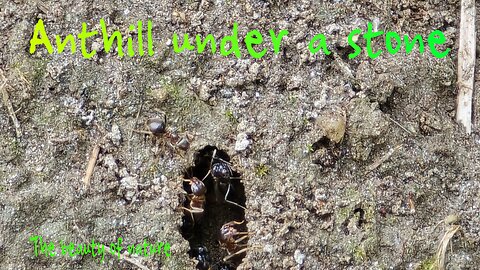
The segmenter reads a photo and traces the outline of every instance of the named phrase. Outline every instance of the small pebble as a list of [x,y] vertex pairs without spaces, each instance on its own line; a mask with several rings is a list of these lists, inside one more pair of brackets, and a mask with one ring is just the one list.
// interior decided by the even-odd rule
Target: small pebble
[[107,154],[103,160],[103,162],[107,167],[109,171],[116,173],[118,173],[118,166],[115,159],[112,154]]
[[119,146],[121,142],[122,138],[122,137],[119,126],[117,124],[113,124],[112,127],[111,131],[109,134],[109,136],[111,140],[114,145]]
[[302,253],[301,252],[301,251],[297,249],[298,250],[295,250],[294,254],[294,258],[297,263],[297,264],[302,265],[304,262],[304,260],[306,256]]
[[239,133],[237,136],[235,146],[235,151],[242,151],[246,150],[249,146],[251,142],[251,141],[246,133]]
[[137,177],[128,176],[123,178],[122,178],[120,182],[120,186],[117,195],[122,196],[128,201],[131,201],[137,191],[138,183]]
[[263,250],[266,252],[271,253],[273,252],[273,246],[271,244],[267,244],[265,245]]

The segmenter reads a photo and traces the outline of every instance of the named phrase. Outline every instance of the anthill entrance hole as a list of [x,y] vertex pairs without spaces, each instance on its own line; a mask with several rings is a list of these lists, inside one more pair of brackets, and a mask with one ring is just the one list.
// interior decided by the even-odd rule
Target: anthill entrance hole
[[[203,205],[204,213],[195,214],[193,219],[189,211],[185,210],[182,220],[181,232],[183,237],[189,241],[190,247],[189,255],[198,260],[197,269],[217,269],[221,270],[232,269],[236,269],[245,256],[245,253],[240,254],[233,257],[226,262],[222,261],[224,257],[228,256],[228,251],[220,245],[219,240],[221,226],[231,221],[244,222],[235,226],[238,232],[247,232],[247,226],[244,209],[236,205],[226,202],[224,198],[228,188],[227,181],[222,180],[220,184],[215,188],[216,181],[209,172],[212,165],[212,156],[215,151],[215,159],[213,159],[213,164],[220,162],[227,162],[231,168],[230,189],[227,199],[244,207],[246,200],[244,187],[240,180],[240,174],[235,171],[235,165],[230,163],[230,158],[225,151],[218,149],[213,146],[207,146],[195,153],[194,160],[194,166],[187,169],[184,173],[183,178],[188,179],[195,177],[203,181],[206,188],[205,201]],[[191,210],[192,196],[188,195],[182,206]],[[187,181],[183,181],[183,187],[187,194],[192,194],[191,184]],[[243,244],[247,243],[248,239],[246,239],[241,242]],[[239,246],[238,250],[243,249]]]

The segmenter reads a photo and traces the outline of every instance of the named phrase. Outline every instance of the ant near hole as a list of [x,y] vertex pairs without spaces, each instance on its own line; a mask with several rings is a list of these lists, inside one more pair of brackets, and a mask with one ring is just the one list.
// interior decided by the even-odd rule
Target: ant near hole
[[241,254],[245,252],[254,247],[247,244],[240,244],[248,239],[249,235],[253,235],[253,232],[242,232],[237,230],[236,225],[242,225],[245,221],[238,222],[236,221],[231,221],[222,225],[219,235],[219,242],[222,247],[226,249],[229,255],[223,258],[223,261],[228,261],[236,256]]
[[132,129],[132,131],[137,133],[149,135],[153,136],[155,138],[163,138],[170,147],[174,149],[179,149],[184,151],[188,150],[190,146],[190,142],[193,138],[192,136],[186,133],[181,138],[176,132],[176,130],[172,130],[167,127],[167,118],[165,113],[161,111],[162,117],[155,117],[151,118],[146,121],[146,126],[148,131]]
[[217,199],[221,193],[221,186],[228,188],[225,193],[224,200],[226,202],[246,210],[245,207],[235,202],[228,200],[228,197],[232,188],[231,180],[240,180],[241,178],[235,176],[231,168],[232,164],[229,162],[217,156],[217,149],[214,149],[213,151],[209,170],[202,180],[203,181],[209,176],[211,175],[213,179],[214,183],[214,189],[215,195]]
[[191,218],[194,226],[195,224],[195,220],[199,221],[203,218],[204,213],[206,198],[206,194],[207,190],[202,180],[201,180],[196,177],[192,177],[191,179],[183,179],[184,182],[188,182],[190,184],[191,194],[186,193],[186,197],[190,200],[189,205],[190,208],[182,207],[183,211],[190,213]]

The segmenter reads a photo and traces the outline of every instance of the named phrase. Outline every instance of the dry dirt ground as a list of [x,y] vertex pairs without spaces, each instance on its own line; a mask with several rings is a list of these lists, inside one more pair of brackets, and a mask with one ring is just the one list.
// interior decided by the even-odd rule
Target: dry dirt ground
[[[219,247],[215,233],[226,219],[245,219],[244,230],[251,232],[245,257],[237,269],[435,269],[438,246],[447,231],[458,230],[451,238],[445,255],[446,269],[476,269],[480,263],[480,140],[477,128],[472,136],[466,136],[454,121],[456,89],[456,63],[460,4],[458,0],[315,1],[263,0],[245,1],[213,0],[146,3],[142,1],[46,1],[0,0],[0,61],[2,96],[0,113],[0,269],[140,269],[127,259],[135,260],[146,269],[194,269],[198,261],[189,255],[190,246],[203,245],[209,250],[207,262],[214,269],[232,269],[219,261],[228,253]],[[130,58],[102,52],[89,59],[82,58],[79,43],[76,53],[49,54],[41,47],[32,56],[28,51],[34,25],[42,18],[50,38],[80,32],[83,21],[91,29],[101,30],[99,20],[104,19],[109,31],[121,30],[126,45],[130,24],[151,19],[155,55]],[[385,53],[373,60],[363,53],[352,60],[347,57],[351,50],[346,42],[347,35],[355,28],[366,30],[367,23],[402,34],[427,36],[433,30],[440,29],[446,36],[445,48],[453,48],[446,58],[437,59],[428,52],[390,55]],[[192,225],[180,207],[188,204],[188,183],[182,180],[194,171],[200,176],[208,171],[208,161],[215,147],[230,159],[232,169],[242,176],[231,193],[232,200],[245,200],[246,211],[212,197],[213,179],[206,180],[208,196],[204,214],[207,224]],[[241,41],[242,58],[195,52],[173,53],[172,33],[209,34],[220,37],[230,34],[234,22],[238,22],[240,40],[250,30],[257,29],[264,34],[268,53],[260,59],[250,57]],[[61,256],[59,242],[83,243],[89,241],[106,244],[117,241],[118,237],[123,237],[124,247],[144,242],[169,242],[171,256],[114,256],[106,254],[102,263],[91,255]],[[168,128],[181,135],[187,133],[193,136],[189,151],[171,148],[166,137],[155,140],[149,135],[134,133],[132,129],[144,130],[147,119],[160,116],[166,114]],[[34,255],[34,247],[29,238],[37,234],[55,245],[57,256]],[[308,53],[308,42],[318,32],[326,35],[331,55]],[[278,54],[273,54],[267,32],[271,30],[289,29]],[[89,189],[84,188],[83,178],[94,146],[100,147]],[[102,38],[98,36],[87,41],[86,48],[103,50]],[[182,228],[197,237],[190,244],[182,235]],[[375,49],[383,48],[383,37],[374,42]],[[201,169],[194,170],[195,159],[204,161]],[[345,118],[346,130],[342,138],[342,123]],[[139,33],[132,32],[134,43]]]

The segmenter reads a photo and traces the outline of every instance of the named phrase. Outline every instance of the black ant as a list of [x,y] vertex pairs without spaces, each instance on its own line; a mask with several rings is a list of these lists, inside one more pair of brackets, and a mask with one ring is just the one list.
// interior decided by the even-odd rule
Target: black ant
[[152,135],[155,137],[162,137],[166,139],[170,147],[180,149],[184,151],[188,150],[190,146],[190,141],[192,138],[192,136],[188,134],[181,138],[179,136],[175,131],[176,130],[171,131],[167,129],[167,120],[166,115],[167,114],[163,113],[163,118],[151,118],[147,120],[146,124],[148,131],[136,130],[132,131],[143,134]]
[[222,158],[216,156],[217,150],[215,148],[212,154],[212,158],[210,164],[210,169],[202,180],[202,181],[206,179],[210,174],[214,180],[214,190],[217,197],[220,192],[219,185],[228,185],[227,190],[225,194],[224,200],[229,203],[237,206],[245,210],[246,208],[237,203],[234,202],[227,199],[232,185],[230,180],[235,179],[239,179],[239,177],[234,177],[233,172],[231,168],[231,163],[222,159]]
[[196,269],[203,270],[210,270],[211,259],[208,253],[207,247],[199,246],[195,248],[190,249],[190,256],[195,258],[199,261],[198,262],[196,266]]
[[[239,225],[244,223],[244,221],[240,222],[235,221],[231,221],[222,225],[220,230],[219,239],[220,245],[226,249],[229,255],[222,259],[225,261],[227,261],[236,256],[247,251],[249,249],[248,244],[240,244],[243,240],[248,240],[248,236],[252,234],[251,232],[239,232],[235,227],[235,225]],[[240,235],[242,237],[235,238]]]
[[223,263],[218,263],[212,264],[212,260],[210,256],[207,248],[203,246],[198,246],[190,249],[189,253],[191,257],[195,258],[198,262],[196,266],[196,269],[203,270],[210,270],[214,269],[221,270],[232,270],[236,268],[231,265],[231,264],[225,262]]
[[191,208],[182,207],[182,209],[191,214],[192,221],[194,226],[195,220],[200,221],[204,214],[205,203],[206,199],[206,194],[207,190],[202,180],[201,180],[196,177],[192,177],[191,179],[185,179],[182,181],[188,182],[191,188],[192,194],[187,194],[187,196],[190,201],[189,206]]

